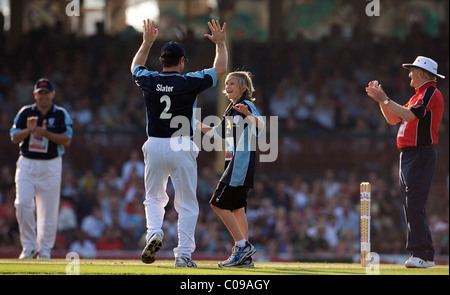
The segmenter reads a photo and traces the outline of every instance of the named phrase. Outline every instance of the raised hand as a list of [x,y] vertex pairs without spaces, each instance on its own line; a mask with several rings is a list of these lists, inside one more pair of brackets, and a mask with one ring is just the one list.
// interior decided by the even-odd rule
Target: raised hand
[[211,22],[208,22],[208,27],[210,28],[211,34],[204,34],[205,38],[206,37],[216,44],[221,43],[225,43],[226,37],[226,29],[227,25],[224,21],[222,28],[220,25],[219,21],[213,19]]
[[143,27],[142,25],[143,31],[143,41],[151,44],[155,41],[158,36],[159,32],[159,30],[155,27],[154,23],[155,22],[148,19],[143,21]]

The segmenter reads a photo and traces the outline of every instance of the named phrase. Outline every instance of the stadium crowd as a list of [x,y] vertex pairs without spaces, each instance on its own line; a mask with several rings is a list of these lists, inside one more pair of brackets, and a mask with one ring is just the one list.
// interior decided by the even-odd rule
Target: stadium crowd
[[[64,159],[61,201],[56,248],[79,252],[84,257],[93,257],[98,250],[137,250],[143,247],[142,239],[145,231],[144,197],[142,157],[139,144],[127,149],[129,153],[103,162],[76,160],[83,157],[78,140],[101,155],[103,149],[113,150],[120,147],[133,136],[145,136],[144,102],[138,89],[133,83],[129,70],[130,61],[140,41],[140,35],[127,31],[115,36],[106,35],[100,30],[95,36],[85,37],[64,34],[57,27],[28,32],[20,46],[10,53],[2,46],[0,66],[0,129],[5,139],[19,107],[32,102],[33,84],[38,77],[46,76],[56,84],[56,102],[68,110],[74,121],[75,138]],[[315,42],[308,42],[299,37],[297,41],[277,44],[260,44],[240,41],[232,45],[232,69],[240,68],[253,72],[256,85],[256,103],[264,115],[279,116],[280,141],[295,152],[280,151],[279,163],[289,163],[297,151],[298,135],[334,135],[352,136],[371,133],[394,138],[398,127],[389,127],[362,90],[369,80],[378,79],[397,102],[406,101],[411,95],[407,73],[399,64],[412,60],[418,55],[428,55],[438,60],[442,74],[448,76],[448,31],[442,33],[446,38],[431,38],[416,28],[406,40],[363,35],[356,27],[351,37],[344,37],[336,26],[329,36]],[[404,253],[404,222],[395,167],[362,171],[322,166],[314,176],[290,166],[289,173],[274,175],[262,165],[257,172],[256,184],[248,199],[248,215],[251,241],[259,250],[259,259],[309,259],[313,256],[343,258],[359,253],[359,184],[363,173],[373,185],[372,250],[381,253]],[[200,203],[200,214],[196,232],[197,252],[215,255],[226,254],[232,246],[227,232],[209,206],[208,201],[218,181],[212,165],[204,161],[199,166],[198,198]],[[12,148],[12,155],[0,157],[0,252],[20,249],[14,205],[14,164],[19,150]],[[431,198],[429,216],[437,254],[448,254],[448,169],[443,181],[445,188]],[[214,52],[208,41],[185,38],[184,42],[189,59],[185,71],[197,70],[211,66]],[[170,250],[177,244],[176,213],[171,202],[167,205],[163,250]],[[216,88],[200,94],[198,104],[204,116],[216,114],[216,100],[221,99]],[[448,142],[448,79],[437,85],[444,96],[446,108],[440,132]],[[161,69],[156,58],[161,43],[156,45],[148,64],[150,68]],[[173,188],[169,184],[168,193],[173,195]],[[442,156],[448,158],[448,151]]]

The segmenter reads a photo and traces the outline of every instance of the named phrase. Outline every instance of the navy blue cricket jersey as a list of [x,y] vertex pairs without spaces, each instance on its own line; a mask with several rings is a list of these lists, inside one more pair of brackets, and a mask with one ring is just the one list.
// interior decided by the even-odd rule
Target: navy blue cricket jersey
[[212,128],[214,136],[225,140],[225,169],[220,181],[221,182],[234,187],[240,186],[244,186],[248,188],[253,188],[257,161],[256,148],[256,137],[259,135],[258,130],[254,125],[245,120],[246,116],[231,107],[240,103],[247,105],[249,110],[254,116],[259,118],[263,122],[262,118],[254,104],[251,101],[240,98],[235,104],[231,104],[227,109],[221,122],[217,126]]
[[183,116],[189,120],[190,124],[189,134],[182,134],[185,136],[193,136],[193,110],[196,106],[198,94],[208,88],[215,86],[217,82],[216,72],[213,68],[181,75],[179,72],[166,72],[148,71],[146,67],[138,64],[133,70],[133,77],[137,85],[142,89],[146,105],[147,115],[147,136],[152,137],[169,138],[182,127],[180,126],[172,128],[170,126],[171,119],[177,116]]
[[[54,104],[52,106],[48,112],[43,116],[36,106],[36,104],[33,104],[22,107],[17,114],[10,132],[11,140],[18,131],[27,128],[27,118],[33,116],[37,116],[38,118],[37,126],[43,126],[43,121],[46,120],[46,127],[48,131],[60,134],[64,134],[71,138],[73,133],[72,128],[72,120],[67,111],[63,108]],[[43,137],[38,137],[31,133],[30,136],[24,139],[20,144],[20,154],[28,158],[35,159],[51,159],[63,155],[65,151],[64,146],[55,143]]]

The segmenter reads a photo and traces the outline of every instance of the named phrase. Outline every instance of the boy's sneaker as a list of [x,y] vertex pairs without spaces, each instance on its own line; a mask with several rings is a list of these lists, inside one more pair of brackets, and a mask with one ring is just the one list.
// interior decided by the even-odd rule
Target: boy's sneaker
[[243,267],[242,262],[248,258],[250,258],[256,252],[256,248],[251,244],[247,241],[244,247],[239,247],[235,245],[233,248],[233,251],[230,257],[226,260],[218,263],[218,266],[222,268],[233,267]]
[[237,268],[254,268],[254,265],[252,257],[247,257],[249,258],[244,259],[241,263],[235,266]]
[[419,257],[415,257],[411,256],[405,263],[405,267],[408,268],[427,268],[428,266],[427,262],[420,258]]
[[435,262],[433,261],[427,260],[426,263],[427,267],[431,267],[435,266]]
[[161,248],[162,244],[162,233],[158,232],[154,234],[153,234],[149,240],[148,241],[141,255],[141,259],[143,263],[149,264],[153,263],[156,259],[155,260],[156,252]]
[[189,257],[185,255],[181,254],[175,258],[175,267],[182,267],[197,268],[197,266],[195,262]]

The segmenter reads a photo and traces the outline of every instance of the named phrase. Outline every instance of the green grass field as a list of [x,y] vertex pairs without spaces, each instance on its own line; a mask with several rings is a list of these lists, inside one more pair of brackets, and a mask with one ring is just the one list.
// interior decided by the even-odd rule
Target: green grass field
[[[366,275],[366,270],[358,264],[324,263],[300,263],[256,262],[254,269],[222,269],[217,266],[217,261],[196,261],[198,268],[174,268],[174,260],[160,260],[150,265],[145,265],[139,260],[80,260],[78,265],[79,275],[66,275],[67,271],[72,272],[77,270],[71,262],[61,259],[38,260],[0,259],[0,285],[20,286],[21,293],[26,289],[32,292],[42,288],[51,290],[80,291],[85,293],[114,294],[129,294],[137,289],[144,294],[158,292],[164,295],[203,294],[256,294],[279,295],[291,292],[318,290],[322,293],[326,290],[333,292],[340,291],[360,291],[361,286],[376,290],[382,289],[392,292],[397,289],[404,292],[408,289],[414,292],[431,284],[435,287],[439,285],[446,286],[449,273],[449,266],[437,266],[427,269],[406,269],[403,265],[384,264],[378,265],[379,275]],[[427,284],[420,283],[421,278],[426,278]],[[392,282],[383,283],[386,279]]]
[[[254,269],[222,269],[218,267],[216,261],[197,261],[198,268],[194,269],[182,268],[174,268],[173,261],[169,260],[158,261],[151,265],[147,265],[138,260],[79,260],[79,275],[213,275],[217,276],[224,275],[339,275],[364,275],[368,274],[391,275],[449,275],[449,266],[438,265],[428,269],[407,269],[402,265],[382,264],[372,268],[366,274],[366,269],[357,264],[323,263],[304,263],[256,262]],[[42,260],[34,260],[0,259],[0,275],[65,275],[67,271],[72,272],[77,269],[74,267],[73,262],[62,259]]]

